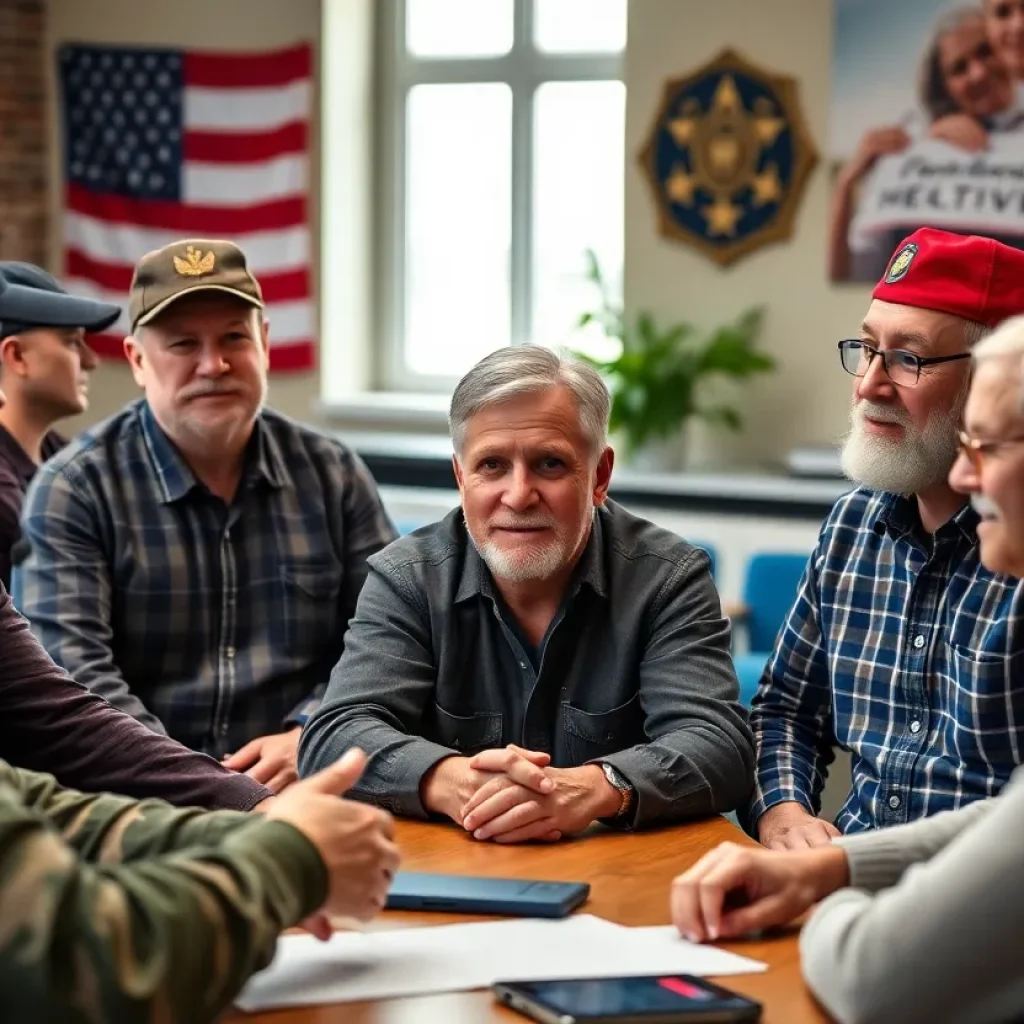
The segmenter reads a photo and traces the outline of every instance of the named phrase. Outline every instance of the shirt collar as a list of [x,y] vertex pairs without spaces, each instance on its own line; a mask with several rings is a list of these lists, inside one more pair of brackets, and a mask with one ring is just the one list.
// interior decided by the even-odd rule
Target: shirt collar
[[[567,598],[574,597],[583,585],[589,586],[598,596],[607,597],[608,587],[604,551],[604,533],[609,527],[605,521],[610,514],[608,510],[600,507],[595,513],[589,538],[573,572],[567,591]],[[462,513],[458,511],[458,530],[463,534],[466,550],[466,556],[455,602],[461,602],[478,595],[495,597],[495,587],[493,577],[468,535]]]
[[[918,507],[914,498],[887,492],[881,492],[877,495],[878,513],[873,526],[876,533],[886,532],[896,540],[921,529]],[[937,539],[956,533],[961,534],[971,545],[977,542],[977,528],[980,518],[970,502],[966,502],[953,517],[939,528],[935,535]]]
[[[142,399],[140,410],[141,428],[150,463],[160,486],[165,504],[179,501],[201,484],[179,451],[159,425],[148,403]],[[289,479],[285,461],[278,442],[267,428],[263,416],[258,416],[248,446],[243,481],[249,488],[262,480],[275,490],[286,486]]]

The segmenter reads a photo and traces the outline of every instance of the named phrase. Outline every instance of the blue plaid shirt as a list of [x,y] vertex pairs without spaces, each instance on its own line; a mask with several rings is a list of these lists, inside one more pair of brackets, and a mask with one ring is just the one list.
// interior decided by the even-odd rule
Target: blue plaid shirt
[[825,523],[753,704],[751,722],[758,746],[757,780],[750,818],[752,825],[770,806],[795,800],[816,814],[834,743],[852,753],[852,790],[835,823],[844,834],[903,823],[994,795],[1006,784],[1024,749],[1024,633],[1020,625],[1021,587],[1016,580],[989,572],[979,562],[976,515],[968,505],[931,537],[924,532],[913,500],[860,489],[840,499]]
[[278,732],[300,721],[317,706],[343,647],[343,636],[367,572],[366,559],[396,537],[370,474],[359,458],[340,443],[268,410],[259,416],[237,495],[229,506],[202,486],[163,433],[144,399],[80,436],[39,470],[26,497],[21,528],[31,550],[14,572],[12,595],[46,649],[73,677],[159,733],[165,731],[188,746],[220,758],[256,736]]

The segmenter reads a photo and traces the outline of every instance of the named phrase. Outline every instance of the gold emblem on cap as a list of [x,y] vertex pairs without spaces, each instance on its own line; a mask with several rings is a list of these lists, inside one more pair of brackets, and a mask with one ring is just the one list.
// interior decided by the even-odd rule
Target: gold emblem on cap
[[904,277],[918,251],[918,246],[909,242],[899,253],[893,261],[885,277],[885,283],[895,283]]
[[185,259],[175,256],[173,258],[173,262],[176,272],[183,276],[199,276],[213,271],[215,264],[215,255],[212,250],[203,255],[201,251],[190,245],[186,247]]

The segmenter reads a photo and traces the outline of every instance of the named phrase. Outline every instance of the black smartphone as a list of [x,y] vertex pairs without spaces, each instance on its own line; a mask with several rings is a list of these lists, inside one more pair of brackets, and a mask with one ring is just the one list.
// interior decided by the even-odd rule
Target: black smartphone
[[762,1016],[761,1004],[700,978],[686,975],[556,980],[529,982],[498,982],[492,988],[498,1001],[543,1024],[711,1024],[756,1021]]
[[538,918],[564,918],[585,902],[589,895],[590,887],[588,883],[529,880],[410,872],[399,871],[393,880],[385,905],[386,909],[533,917]]

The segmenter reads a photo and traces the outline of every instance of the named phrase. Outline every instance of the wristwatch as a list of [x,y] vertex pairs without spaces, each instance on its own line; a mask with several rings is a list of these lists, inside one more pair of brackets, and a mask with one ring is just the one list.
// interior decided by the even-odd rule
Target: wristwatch
[[610,764],[603,762],[598,762],[609,784],[621,794],[621,801],[619,809],[613,817],[616,819],[624,817],[632,807],[634,796],[634,789],[621,773]]

